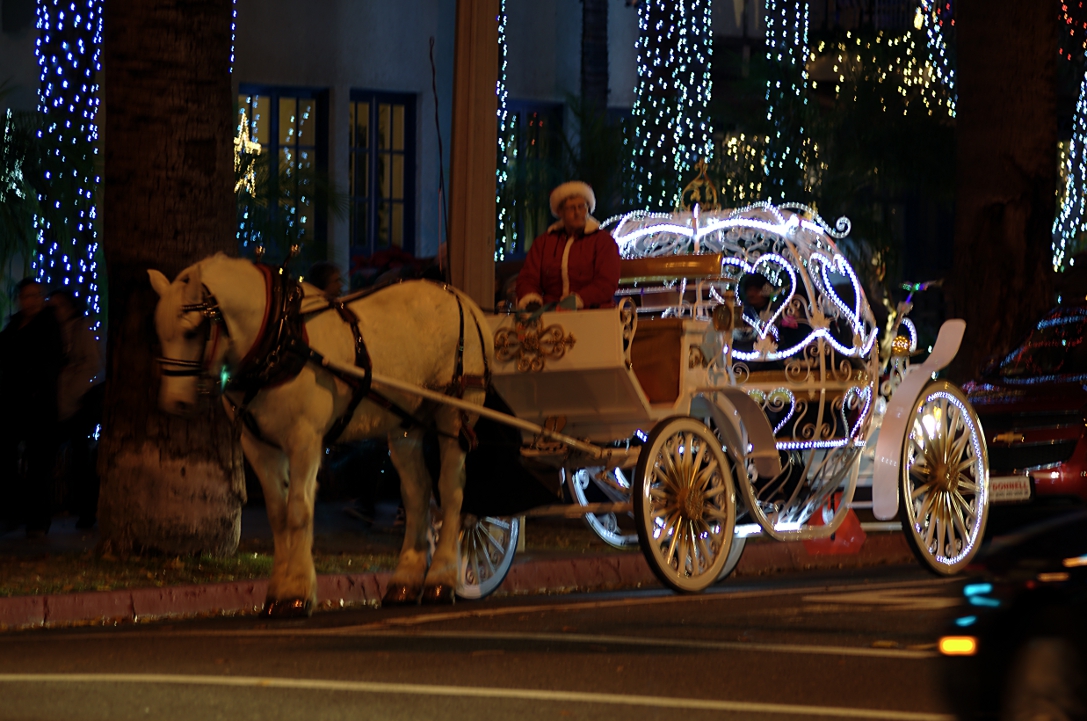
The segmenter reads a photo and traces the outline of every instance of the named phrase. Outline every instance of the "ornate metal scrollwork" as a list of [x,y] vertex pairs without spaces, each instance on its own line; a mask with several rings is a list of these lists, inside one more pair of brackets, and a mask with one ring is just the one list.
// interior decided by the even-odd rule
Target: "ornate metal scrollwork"
[[518,321],[514,329],[505,328],[497,330],[494,341],[496,361],[504,363],[517,359],[516,369],[520,372],[538,372],[544,370],[546,358],[558,359],[564,356],[567,349],[573,347],[576,341],[572,333],[567,335],[561,325],[553,324],[544,328],[540,317],[529,320]]

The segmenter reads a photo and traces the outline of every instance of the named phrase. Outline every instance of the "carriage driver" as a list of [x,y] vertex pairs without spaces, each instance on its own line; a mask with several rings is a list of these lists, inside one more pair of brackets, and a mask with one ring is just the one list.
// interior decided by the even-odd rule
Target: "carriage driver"
[[609,307],[613,305],[620,275],[620,257],[617,244],[608,231],[601,229],[598,221],[589,214],[595,210],[595,196],[590,186],[582,181],[570,181],[557,186],[550,195],[550,210],[559,221],[550,226],[547,231],[534,240],[518,278],[516,288],[517,305],[518,309],[535,310],[542,305],[558,303],[560,308],[575,309]]

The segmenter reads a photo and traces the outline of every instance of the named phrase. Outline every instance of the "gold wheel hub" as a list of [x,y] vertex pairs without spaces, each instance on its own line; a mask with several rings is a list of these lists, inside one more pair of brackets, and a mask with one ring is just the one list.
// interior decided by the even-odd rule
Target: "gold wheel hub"
[[690,488],[680,489],[678,494],[677,501],[681,514],[688,520],[698,520],[702,518],[705,502],[704,496],[702,493]]
[[938,462],[933,469],[931,478],[933,483],[938,489],[946,492],[951,490],[954,484],[955,475],[952,471],[952,465],[945,462]]

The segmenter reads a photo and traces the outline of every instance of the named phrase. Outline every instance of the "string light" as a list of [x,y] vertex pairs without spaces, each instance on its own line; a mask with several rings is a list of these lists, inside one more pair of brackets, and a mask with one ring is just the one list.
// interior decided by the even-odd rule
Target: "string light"
[[766,0],[765,16],[767,59],[771,71],[766,84],[767,120],[770,130],[766,140],[764,171],[767,181],[767,193],[772,199],[785,200],[787,195],[794,197],[799,189],[810,190],[810,182],[805,182],[810,147],[802,122],[806,114],[808,81],[807,63],[810,55],[808,40],[809,12],[807,0]]
[[507,23],[506,0],[500,0],[498,20],[499,70],[496,91],[498,99],[498,160],[496,172],[496,199],[497,225],[495,255],[495,260],[500,261],[517,248],[518,236],[516,225],[513,221],[513,199],[507,199],[507,186],[509,182],[509,169],[517,154],[516,135],[516,115],[511,116],[508,110],[508,91],[506,85],[507,61],[507,46],[506,29]]
[[101,69],[102,21],[102,0],[42,0],[37,3],[37,38],[35,52],[40,70],[37,110],[43,120],[38,135],[43,147],[43,166],[49,189],[38,200],[50,212],[34,218],[39,250],[31,265],[35,277],[46,286],[63,286],[69,288],[75,297],[85,299],[95,334],[101,331],[101,304],[97,255],[99,251],[96,199],[100,179],[94,161],[98,151],[97,111],[100,103],[97,74]]
[[1063,194],[1060,200],[1059,211],[1053,225],[1052,236],[1052,263],[1055,271],[1063,270],[1068,253],[1074,248],[1077,239],[1087,228],[1085,217],[1085,193],[1084,184],[1087,180],[1087,155],[1084,144],[1087,140],[1087,74],[1082,81],[1073,121],[1073,134],[1062,159],[1062,173],[1064,181]]
[[920,0],[918,15],[926,34],[929,59],[935,69],[937,79],[946,89],[949,97],[948,113],[955,118],[957,110],[957,94],[954,70],[944,33],[945,21],[953,28],[952,8],[950,0],[944,0],[942,9],[938,0]]
[[[1076,251],[1079,239],[1087,229],[1085,186],[1087,182],[1087,72],[1081,79],[1079,95],[1073,118],[1073,131],[1069,143],[1059,145],[1061,186],[1058,190],[1058,213],[1052,228],[1052,263],[1055,271],[1063,271],[1074,262],[1070,255]],[[1067,27],[1071,38],[1075,38],[1077,31],[1083,33],[1079,48],[1087,50],[1087,19],[1073,17],[1070,3],[1062,3],[1062,24]],[[1068,60],[1072,60],[1072,53],[1062,44],[1058,49],[1060,56]],[[1083,15],[1083,2],[1078,2],[1077,11]]]
[[639,4],[638,81],[632,115],[634,141],[624,138],[624,145],[632,144],[630,174],[625,194],[628,206],[655,210],[668,210],[677,205],[680,193],[677,179],[689,171],[700,158],[711,158],[713,153],[712,130],[708,110],[712,94],[711,65],[712,55],[711,0],[647,0]]

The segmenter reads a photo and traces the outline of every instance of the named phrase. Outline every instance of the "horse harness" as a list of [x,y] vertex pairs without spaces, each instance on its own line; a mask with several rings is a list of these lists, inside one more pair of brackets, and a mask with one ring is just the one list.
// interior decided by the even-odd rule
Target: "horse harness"
[[[326,447],[334,444],[346,429],[362,400],[367,399],[400,418],[402,427],[423,426],[423,422],[372,387],[372,363],[359,327],[358,317],[346,304],[389,287],[392,283],[352,294],[343,298],[329,301],[326,307],[302,313],[303,286],[282,269],[256,262],[265,280],[266,310],[257,338],[240,363],[223,391],[223,396],[230,405],[236,422],[242,422],[255,438],[268,445],[279,447],[264,436],[248,407],[261,390],[283,384],[295,378],[309,362],[315,363],[346,384],[352,390],[352,397],[345,411],[333,423],[323,440]],[[355,349],[355,365],[367,373],[364,379],[333,367],[322,354],[309,346],[304,316],[318,314],[333,309],[352,332]],[[200,312],[208,322],[204,359],[195,361],[159,358],[165,376],[206,376],[218,342],[219,332],[230,337],[215,296],[204,286],[202,303],[181,306],[182,313]],[[465,325],[463,304],[459,295],[448,285],[441,287],[457,299],[459,314],[459,335],[455,355],[453,377],[443,392],[461,398],[468,388],[486,390],[490,381],[490,371],[485,351],[483,355],[484,376],[464,374]],[[471,448],[476,446],[475,434],[466,422],[461,422],[461,443]],[[474,319],[481,349],[485,348],[481,326]],[[230,393],[243,395],[237,404]],[[462,421],[467,415],[461,410]]]

